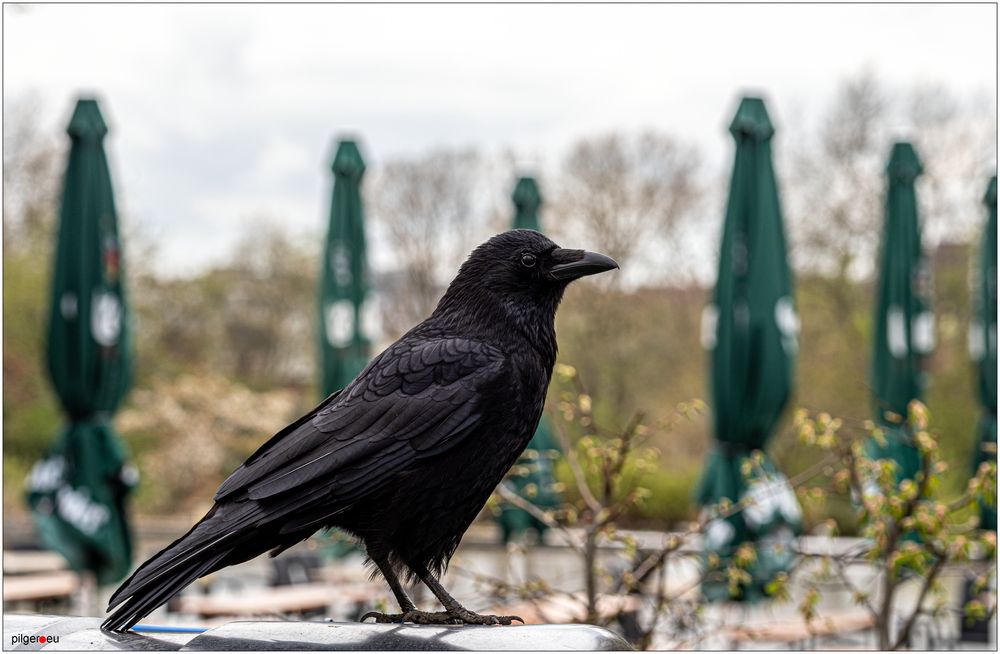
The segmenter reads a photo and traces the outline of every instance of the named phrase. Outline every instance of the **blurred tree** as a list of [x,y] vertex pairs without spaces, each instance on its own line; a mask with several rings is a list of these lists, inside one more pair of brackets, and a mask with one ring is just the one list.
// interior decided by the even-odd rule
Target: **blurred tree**
[[837,282],[831,288],[831,298],[843,308],[848,298],[838,292],[859,263],[865,271],[870,271],[874,265],[879,228],[883,213],[883,172],[887,133],[887,94],[872,72],[864,71],[840,84],[820,123],[815,137],[802,142],[798,151],[793,150],[794,165],[785,167],[790,173],[789,191],[793,229],[798,263],[808,270],[821,272]]
[[993,97],[957,96],[943,84],[922,84],[901,93],[898,110],[912,129],[912,134],[920,148],[925,167],[922,183],[921,209],[925,224],[924,233],[930,243],[975,241],[980,235],[981,221],[981,189],[976,189],[973,180],[981,180],[987,172],[995,169],[997,133],[996,106]]
[[376,172],[370,188],[370,215],[375,228],[381,231],[392,254],[393,273],[383,275],[376,286],[384,301],[380,302],[384,329],[387,337],[393,340],[432,312],[447,283],[473,247],[487,238],[489,233],[476,201],[477,170],[482,163],[477,151],[468,150],[439,150],[418,158],[388,161]]
[[139,369],[151,375],[210,370],[256,389],[280,387],[310,387],[314,382],[314,329],[313,310],[316,285],[315,259],[319,241],[313,239],[298,241],[275,221],[253,220],[227,262],[191,279],[161,279],[152,275],[136,279],[135,303],[140,357]]
[[65,146],[62,139],[56,139],[53,133],[41,132],[35,118],[38,108],[36,98],[29,97],[11,101],[4,111],[3,168],[3,248],[5,253],[33,252],[36,257],[42,252],[48,253],[51,249],[60,184],[59,179]]
[[[572,145],[563,163],[553,211],[560,219],[558,224],[561,232],[581,239],[611,256],[626,270],[629,262],[651,249],[669,247],[677,229],[700,200],[702,193],[698,177],[700,159],[696,150],[663,133],[646,131],[629,135],[614,133],[581,140]],[[614,276],[616,280],[606,280],[608,284],[620,283],[621,276]]]
[[789,174],[789,211],[795,263],[806,272],[820,272],[837,282],[830,287],[830,299],[842,305],[846,298],[837,294],[846,278],[863,279],[874,273],[878,241],[872,236],[878,233],[884,210],[885,185],[882,167],[890,140],[904,136],[914,141],[925,161],[921,207],[929,242],[967,240],[975,237],[976,209],[968,191],[969,179],[978,179],[996,157],[996,104],[989,98],[970,97],[960,102],[947,87],[932,84],[896,89],[886,85],[871,69],[865,69],[841,82],[815,129],[811,126],[797,125],[799,137],[791,140]]
[[52,271],[50,266],[59,190],[59,169],[62,150],[53,136],[40,131],[35,120],[36,103],[29,99],[5,104],[4,118],[5,128],[3,151],[3,316],[3,404],[4,448],[3,467],[5,480],[4,508],[16,513],[24,511],[21,489],[30,465],[44,454],[47,446],[53,439],[61,420],[56,400],[44,371],[44,329],[48,316],[47,302]]
[[[647,131],[631,135],[613,133],[576,142],[563,161],[551,210],[555,217],[549,230],[567,242],[578,242],[606,253],[617,261],[625,272],[635,260],[663,261],[666,252],[676,255],[665,260],[682,261],[678,245],[679,228],[701,202],[702,190],[698,182],[699,158],[697,151],[662,133]],[[561,324],[573,323],[571,339],[591,345],[574,351],[573,362],[591,382],[595,397],[600,398],[599,413],[608,412],[608,420],[623,420],[638,405],[629,395],[631,368],[646,355],[634,336],[640,329],[637,312],[616,305],[612,289],[622,285],[623,275],[615,275],[613,280],[597,280],[569,289],[578,298],[566,306],[586,307],[586,315],[561,315]],[[655,272],[656,281],[675,280],[668,265]],[[653,319],[661,327],[668,312]]]
[[217,373],[208,372],[197,374],[181,374],[168,379],[160,378],[144,389],[134,391],[130,407],[121,413],[118,423],[121,430],[129,435],[143,479],[136,499],[146,512],[177,514],[187,510],[198,511],[210,499],[221,482],[269,437],[305,411],[315,399],[309,392],[283,389],[256,392]]

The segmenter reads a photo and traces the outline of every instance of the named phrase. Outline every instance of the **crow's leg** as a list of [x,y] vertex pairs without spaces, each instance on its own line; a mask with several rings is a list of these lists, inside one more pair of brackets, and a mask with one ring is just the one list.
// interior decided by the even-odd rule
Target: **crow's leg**
[[411,566],[411,568],[436,597],[446,609],[445,615],[450,616],[448,622],[455,622],[465,624],[494,625],[509,625],[515,620],[525,623],[523,619],[517,616],[480,615],[465,608],[446,591],[437,579],[424,568]]
[[373,556],[372,559],[379,569],[389,586],[400,608],[404,613],[414,611],[416,607],[405,591],[396,574],[389,563],[387,556],[383,553],[379,552],[377,556]]
[[[396,600],[402,613],[381,613],[377,611],[370,611],[361,616],[361,623],[370,618],[375,618],[375,622],[417,622],[414,618],[419,611],[403,588],[403,584],[399,583],[399,578],[389,563],[389,559],[384,553],[372,548],[368,550],[368,556],[378,567]],[[408,615],[412,619],[406,619]]]
[[402,612],[398,614],[390,614],[373,611],[367,613],[360,618],[362,622],[371,617],[375,619],[375,623],[394,623],[411,622],[421,624],[443,624],[454,620],[447,612],[430,613],[417,610],[411,599],[407,595],[384,553],[370,550],[369,556],[379,569],[391,589]]

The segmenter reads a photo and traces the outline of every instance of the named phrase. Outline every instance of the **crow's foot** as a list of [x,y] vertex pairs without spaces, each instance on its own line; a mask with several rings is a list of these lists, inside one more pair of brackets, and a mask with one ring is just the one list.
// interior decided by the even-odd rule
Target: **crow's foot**
[[374,618],[376,623],[401,623],[408,622],[416,624],[441,625],[450,624],[491,625],[511,625],[514,620],[524,623],[523,619],[517,616],[480,615],[465,609],[461,609],[453,612],[444,611],[440,612],[429,612],[414,610],[403,613],[389,614],[373,611],[367,613],[359,620],[363,622],[370,618]]
[[428,612],[417,610],[413,610],[403,613],[389,614],[373,611],[367,613],[359,620],[363,622],[370,618],[374,618],[376,623],[395,623],[397,624],[407,622],[418,624],[455,624],[461,622],[447,612]]
[[489,625],[511,625],[514,620],[518,621],[524,624],[524,620],[518,616],[481,615],[463,608],[449,612],[449,615],[462,624]]

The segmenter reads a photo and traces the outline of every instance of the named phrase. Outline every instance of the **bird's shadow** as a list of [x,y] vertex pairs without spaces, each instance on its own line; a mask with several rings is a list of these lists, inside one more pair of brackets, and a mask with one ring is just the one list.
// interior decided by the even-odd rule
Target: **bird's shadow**
[[430,637],[416,637],[402,632],[410,628],[414,625],[400,625],[394,629],[379,630],[361,640],[351,639],[342,642],[285,640],[269,641],[247,638],[216,636],[209,634],[200,635],[186,645],[187,649],[222,651],[296,650],[317,651],[388,651],[399,650],[424,651],[467,650],[441,640],[451,632],[446,629]]
[[145,635],[133,632],[114,632],[101,630],[101,634],[118,649],[129,651],[179,651],[184,645],[181,643],[150,637]]

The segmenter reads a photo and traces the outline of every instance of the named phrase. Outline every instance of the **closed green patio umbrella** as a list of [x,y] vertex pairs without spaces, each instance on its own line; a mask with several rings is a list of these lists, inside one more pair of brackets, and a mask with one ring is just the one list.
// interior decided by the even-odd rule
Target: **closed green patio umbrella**
[[367,364],[370,344],[363,330],[363,311],[368,292],[368,277],[363,206],[360,193],[360,185],[366,167],[357,144],[354,140],[341,140],[332,163],[334,182],[319,294],[319,341],[321,358],[321,392],[326,396],[347,385]]
[[[982,238],[980,262],[978,268],[978,288],[974,289],[975,296],[973,325],[970,331],[970,350],[976,365],[977,388],[983,412],[979,422],[979,445],[974,456],[974,471],[985,461],[997,461],[997,218],[997,179],[995,175],[990,182],[983,200],[987,208],[987,218]],[[992,500],[981,503],[980,527],[984,529],[997,530],[996,496]]]
[[737,595],[732,597],[723,574],[711,571],[701,589],[709,600],[754,599],[764,596],[766,583],[791,564],[791,539],[801,526],[801,510],[786,480],[764,454],[760,466],[752,465],[752,452],[762,450],[771,436],[792,392],[798,328],[778,191],[772,164],[770,141],[774,131],[762,99],[744,97],[729,128],[737,146],[725,218],[714,298],[703,314],[703,343],[710,351],[710,388],[715,446],[710,455],[696,494],[699,504],[711,511],[725,501],[735,503],[749,496],[753,499],[748,508],[732,515],[716,517],[709,522],[705,539],[706,558],[716,555],[724,565],[741,543],[756,543],[757,559],[751,570],[752,582],[740,585]]
[[873,459],[895,461],[897,481],[914,478],[922,463],[907,422],[909,403],[922,398],[926,382],[925,363],[934,346],[934,322],[930,307],[930,271],[922,251],[915,181],[922,172],[922,165],[911,143],[900,142],[893,145],[887,169],[886,219],[881,248],[875,319],[873,364],[871,370],[871,385],[876,420],[885,436],[881,443],[873,438],[865,442],[866,454]]
[[126,513],[126,499],[137,477],[109,420],[130,387],[132,358],[129,313],[126,300],[120,242],[111,180],[102,141],[108,132],[96,100],[80,99],[67,129],[72,142],[64,181],[47,338],[47,359],[50,376],[68,423],[45,458],[34,466],[28,481],[28,500],[40,539],[48,547],[61,553],[75,571],[92,571],[101,585],[120,580],[131,568],[132,543]]
[[[363,330],[363,316],[369,289],[364,216],[360,187],[366,167],[357,142],[349,139],[341,139],[338,144],[331,166],[334,180],[318,297],[320,366],[320,392],[325,397],[346,386],[368,364],[370,342]],[[332,531],[322,542],[326,552],[337,559],[359,550],[353,539]]]
[[[561,452],[543,416],[531,441],[505,481],[513,490],[539,508],[552,508],[559,504],[561,494],[557,491],[553,467],[554,461]],[[521,177],[516,184],[512,197],[515,208],[513,228],[541,231],[538,213],[542,203],[542,199],[536,180],[531,177]],[[512,538],[531,529],[535,530],[540,538],[547,528],[544,523],[521,509],[505,504],[498,519],[504,544]]]

